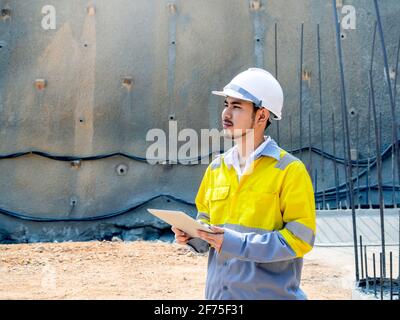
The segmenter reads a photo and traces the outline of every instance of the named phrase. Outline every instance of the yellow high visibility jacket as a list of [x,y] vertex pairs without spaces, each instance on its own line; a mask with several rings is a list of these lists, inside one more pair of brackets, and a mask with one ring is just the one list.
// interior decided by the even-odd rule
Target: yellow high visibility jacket
[[[244,174],[239,181],[234,167],[226,165],[223,154],[213,161],[207,169],[196,197],[196,204],[198,211],[197,219],[205,223],[225,228],[224,239],[220,254],[210,247],[206,289],[206,299],[306,299],[306,294],[299,288],[303,256],[313,248],[316,228],[316,218],[314,192],[311,180],[305,166],[300,160],[281,148],[272,140],[256,155],[250,174]],[[199,248],[199,241],[188,242],[194,249]]]

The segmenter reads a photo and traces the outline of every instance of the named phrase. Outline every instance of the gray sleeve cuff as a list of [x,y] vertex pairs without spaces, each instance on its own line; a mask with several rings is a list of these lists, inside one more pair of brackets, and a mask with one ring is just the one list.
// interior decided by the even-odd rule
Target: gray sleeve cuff
[[204,253],[208,252],[209,248],[209,243],[199,238],[191,238],[187,243],[187,244],[191,249],[191,250],[196,252],[197,253]]
[[243,234],[236,231],[230,229],[224,228],[224,238],[221,249],[221,252],[227,253],[234,256],[238,256],[240,253],[243,242],[244,242],[242,238]]

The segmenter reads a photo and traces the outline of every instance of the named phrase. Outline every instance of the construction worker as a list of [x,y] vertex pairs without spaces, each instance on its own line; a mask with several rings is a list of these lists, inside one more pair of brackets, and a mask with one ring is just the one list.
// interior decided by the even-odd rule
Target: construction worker
[[[207,299],[308,299],[300,287],[301,275],[304,255],[312,249],[315,237],[316,225],[316,218],[313,186],[309,175],[303,162],[278,146],[270,136],[264,136],[265,130],[270,124],[270,119],[280,120],[283,102],[283,91],[278,81],[268,71],[258,68],[251,68],[236,76],[222,91],[212,93],[225,97],[225,106],[222,115],[222,120],[225,136],[234,140],[235,146],[215,159],[207,168],[195,200],[198,211],[197,219],[203,223],[209,224],[215,233],[198,231],[198,238],[191,238],[185,233],[173,226],[176,243],[188,245],[198,252],[209,252],[205,295]],[[252,150],[246,150],[244,145],[249,132],[253,132],[254,146]]]

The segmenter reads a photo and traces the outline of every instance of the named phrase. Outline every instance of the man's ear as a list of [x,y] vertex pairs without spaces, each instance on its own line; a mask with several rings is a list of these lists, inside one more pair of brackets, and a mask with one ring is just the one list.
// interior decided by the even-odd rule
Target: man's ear
[[264,108],[261,108],[259,113],[258,119],[258,123],[263,124],[267,122],[270,116],[270,114],[268,110]]

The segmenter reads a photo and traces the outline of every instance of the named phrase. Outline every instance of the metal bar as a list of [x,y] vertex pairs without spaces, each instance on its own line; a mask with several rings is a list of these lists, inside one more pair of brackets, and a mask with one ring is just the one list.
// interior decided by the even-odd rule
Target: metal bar
[[[322,185],[322,206],[325,210],[326,204],[326,199],[325,190],[326,186],[325,181],[325,167],[324,158],[326,157],[322,157],[321,162]],[[320,108],[320,122],[321,142],[321,150],[323,154],[324,152],[324,146],[323,141],[324,137],[323,130],[322,112],[322,108]]]
[[276,121],[277,135],[277,140],[279,146],[280,143],[280,129],[279,125],[280,121]]
[[318,71],[319,89],[319,103],[321,107],[322,105],[322,87],[321,82],[322,84],[321,71],[321,56],[320,47],[321,49],[320,43],[321,45],[320,38],[320,26],[321,25],[317,24],[317,46],[318,64]]
[[377,29],[377,21],[375,21],[374,26],[373,40],[372,45],[371,58],[370,69],[371,73],[373,71],[373,67],[375,52],[376,37]]
[[395,107],[397,104],[397,100],[396,102],[397,96],[397,88],[398,72],[399,68],[400,50],[400,38],[399,36],[399,40],[397,48],[396,62],[394,63],[396,64],[395,71],[394,88],[394,97]]
[[[392,200],[393,208],[397,208],[397,204],[396,189],[395,184],[396,186],[396,169],[399,170],[399,168],[396,168],[395,153],[396,148],[393,144],[392,146],[391,155],[391,160],[392,178]],[[394,126],[394,123],[392,121],[392,127]],[[397,128],[392,128],[392,130],[397,130],[395,129]],[[396,76],[397,78],[397,73]]]
[[[344,68],[341,45],[340,32],[339,22],[336,4],[336,0],[333,0],[334,21],[336,29],[336,36],[337,50],[339,61],[340,72],[341,86],[341,101],[343,120],[345,124],[347,144],[347,161],[350,161],[351,158],[350,153],[350,147],[349,132],[347,104],[344,73]],[[352,177],[352,168],[351,163],[348,163],[346,173],[347,171],[347,180],[348,190],[350,190],[350,205],[352,212],[353,231],[354,243],[355,267],[356,277],[356,281],[359,281],[358,251],[357,240],[357,231],[356,216],[354,204],[353,182]]]
[[336,199],[336,208],[338,208],[339,204],[338,202],[339,200],[338,180],[337,173],[338,172],[336,158],[336,151],[335,132],[335,117],[333,112],[332,115],[332,137],[333,147],[334,167],[335,181]]
[[383,299],[383,256],[381,251],[380,256],[380,295],[382,301]]
[[[400,168],[400,158],[398,144],[398,138],[397,119],[396,115],[394,95],[392,89],[389,71],[387,52],[383,31],[382,23],[377,0],[374,0],[375,9],[377,18],[378,29],[380,36],[382,50],[384,59],[385,73],[388,91],[390,102],[392,121],[392,142],[395,148],[395,152],[397,164],[397,168]],[[400,170],[398,170],[398,180],[400,183]]]
[[381,244],[383,256],[383,264],[384,262],[383,269],[384,275],[386,275],[385,258],[385,245],[384,222],[384,210],[383,206],[382,173],[382,162],[380,148],[381,141],[380,128],[378,128],[377,114],[376,109],[375,98],[374,85],[371,70],[369,74],[371,96],[372,108],[375,127],[375,133],[377,160],[376,159],[377,167],[378,188],[379,196],[380,213],[381,235]]
[[368,140],[367,144],[368,148],[367,170],[366,180],[367,190],[367,204],[369,204],[369,208],[372,208],[371,189],[370,186],[370,154],[371,152],[370,147],[370,143],[372,139],[371,136],[371,112],[372,106],[371,108],[371,103],[372,97],[371,99],[371,94],[369,91],[369,101],[368,120]]
[[380,147],[379,152],[381,155],[382,145],[382,126],[383,128],[382,123],[382,111],[380,111],[379,114],[379,131],[380,143]]
[[[368,157],[367,176],[366,174],[367,182],[367,204],[369,204],[369,208],[372,208],[372,200],[370,184],[370,141],[372,140],[371,135],[371,95],[369,92],[369,99],[368,120],[368,145],[367,143],[368,149]],[[373,70],[374,61],[375,53],[376,35],[377,31],[377,23],[375,20],[374,27],[372,46],[371,53],[370,68],[370,72],[374,71]]]
[[277,80],[278,78],[278,46],[277,42],[278,44],[277,37],[278,39],[277,27],[277,23],[275,23],[275,76]]
[[290,114],[289,118],[289,122],[290,138],[290,148],[292,154],[293,152],[293,141],[292,126],[292,118]]
[[[336,190],[336,194],[338,201],[338,205],[337,210],[342,209],[342,204],[339,188],[338,184]],[[339,170],[340,169],[336,168],[335,176],[336,178],[337,183],[339,180]]]
[[309,133],[309,167],[310,175],[312,176],[313,167],[312,164],[312,155],[311,136],[312,132],[311,127],[311,114],[310,111],[308,115]]
[[[275,46],[275,76],[277,80],[278,78],[278,42],[277,37],[278,39],[277,27],[277,23],[275,23],[275,32],[274,37],[275,43],[274,48]],[[278,146],[280,143],[280,121],[276,121],[277,125],[277,138]]]
[[377,293],[376,284],[376,264],[375,253],[373,253],[373,270],[374,286],[374,295],[376,298]]
[[300,154],[299,156],[302,161],[302,150],[303,144],[302,145],[303,140],[302,127],[303,118],[302,120],[303,108],[303,104],[302,100],[303,94],[303,79],[302,81],[303,73],[303,57],[304,37],[304,23],[302,23],[301,26],[301,38],[300,59],[300,72],[299,76],[300,80],[299,104],[300,111],[299,118],[299,129],[300,135],[299,133],[300,145]]
[[[381,155],[382,145],[382,132],[383,128],[382,123],[382,113],[380,110],[379,115],[379,145],[380,147],[379,152]],[[383,208],[385,208],[385,202],[384,195],[383,193],[382,200],[383,200],[382,203]],[[382,161],[381,163],[381,169],[382,167]],[[383,182],[382,180],[382,184],[383,186]],[[379,182],[378,185],[379,187]]]
[[317,170],[315,170],[314,177],[314,183],[315,187],[314,188],[316,194],[318,191],[318,186],[317,181],[318,177],[317,174]]
[[396,180],[395,159],[395,151],[394,153],[395,148],[392,144],[391,156],[391,160],[392,178],[392,203],[394,208],[396,208],[396,198],[395,193],[396,195],[395,184]]
[[369,285],[368,268],[368,262],[367,251],[367,247],[365,244],[364,249],[364,253],[365,269],[366,286],[367,291],[368,289],[369,291]]
[[390,300],[393,300],[393,265],[392,256],[392,252],[390,252]]
[[[322,85],[321,64],[321,59],[320,32],[320,27],[318,23],[317,26],[317,42],[318,64],[318,72],[319,94],[320,116],[320,121],[321,143],[321,150],[323,154],[324,152],[324,144],[323,123],[323,118],[322,107],[323,103],[322,98]],[[322,177],[322,206],[324,210],[326,205],[325,192],[325,177],[324,158],[326,157],[322,157],[321,169]]]
[[357,171],[356,169],[357,183],[357,204],[359,209],[360,207],[360,188],[359,169],[359,116],[357,113],[356,120],[356,149],[357,153],[356,164]]
[[360,235],[360,253],[361,269],[361,279],[365,278],[364,277],[364,271],[363,254],[362,237],[362,235]]
[[[343,113],[343,107],[341,108],[342,122],[341,120],[342,128],[341,132],[342,134],[342,138],[343,154],[345,170],[345,182],[349,181],[348,180],[348,166],[352,164],[350,164],[348,163],[349,159],[350,159],[351,162],[351,158],[345,159],[347,158],[346,157],[346,135],[348,134],[345,129],[345,123],[344,119],[345,115]],[[346,188],[345,191],[345,197],[346,207],[347,207],[349,196],[349,188],[347,183],[345,183]]]
[[[394,86],[394,99],[395,107],[396,109],[397,101],[397,84],[399,69],[400,48],[400,36],[397,49],[395,73]],[[395,155],[395,150],[392,146],[392,151],[393,181],[393,187],[394,189],[395,181],[395,170],[399,171],[400,167],[396,168]],[[398,192],[394,191],[394,208],[397,208],[397,193]],[[397,131],[397,128],[393,129]],[[398,182],[399,182],[400,185],[400,179]],[[400,256],[399,254],[399,258],[400,260]],[[399,286],[400,288],[400,283]]]

